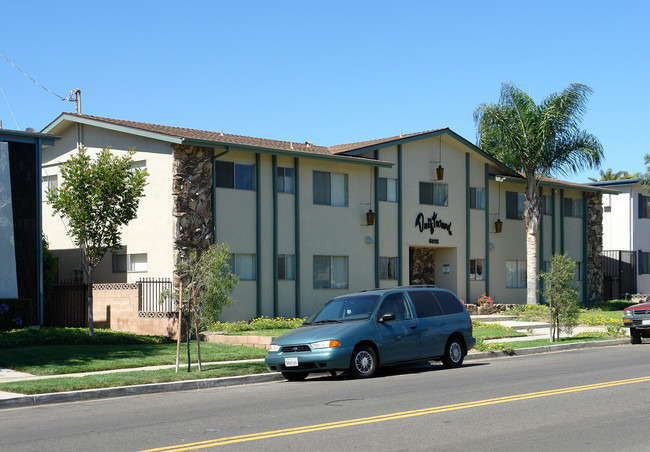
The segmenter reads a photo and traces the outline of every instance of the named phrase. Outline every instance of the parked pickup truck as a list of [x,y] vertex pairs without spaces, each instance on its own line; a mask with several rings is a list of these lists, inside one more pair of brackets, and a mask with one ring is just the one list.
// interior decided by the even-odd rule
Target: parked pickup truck
[[641,337],[650,337],[650,302],[646,302],[630,306],[624,309],[623,320],[624,327],[630,328],[631,344],[641,344]]

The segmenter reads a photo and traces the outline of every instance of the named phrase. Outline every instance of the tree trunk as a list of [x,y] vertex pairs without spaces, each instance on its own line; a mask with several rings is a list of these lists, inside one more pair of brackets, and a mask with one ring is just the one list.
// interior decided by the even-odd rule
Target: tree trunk
[[537,243],[537,234],[533,231],[527,231],[526,236],[527,274],[526,275],[527,284],[526,297],[526,303],[530,305],[533,304],[537,304],[537,272],[538,266]]
[[191,363],[190,348],[191,334],[191,330],[190,315],[188,314],[186,318],[187,334],[187,348],[188,368],[188,372],[191,372]]
[[199,323],[199,318],[195,300],[195,296],[194,289],[192,289],[192,305],[193,303],[195,321],[196,335],[197,350],[198,366],[199,372],[202,372],[202,368],[200,348]]
[[92,276],[93,270],[91,267],[87,272],[87,294],[88,316],[88,320],[89,336],[94,336],[93,306],[93,285]]

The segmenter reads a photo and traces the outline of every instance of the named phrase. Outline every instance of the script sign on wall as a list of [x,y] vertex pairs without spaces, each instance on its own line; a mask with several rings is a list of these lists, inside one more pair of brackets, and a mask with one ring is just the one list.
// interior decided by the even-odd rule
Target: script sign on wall
[[[424,214],[421,211],[417,216],[415,222],[415,226],[420,232],[429,231],[432,236],[437,229],[446,230],[450,236],[452,235],[451,222],[445,222],[438,218],[437,212],[433,212],[431,217],[425,218]],[[439,239],[429,239],[429,243],[437,244]]]

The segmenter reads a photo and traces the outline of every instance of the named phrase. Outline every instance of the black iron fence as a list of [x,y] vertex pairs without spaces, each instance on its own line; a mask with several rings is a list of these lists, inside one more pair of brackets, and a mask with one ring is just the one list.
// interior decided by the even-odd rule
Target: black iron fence
[[625,298],[627,294],[633,294],[637,292],[637,253],[634,251],[608,250],[602,252],[604,277],[603,296],[604,300],[619,299]]
[[170,295],[173,287],[171,279],[165,278],[142,278],[137,282],[138,292],[138,312],[160,312],[165,313],[174,312],[174,308],[172,299]]
[[59,327],[88,327],[87,292],[87,285],[71,282],[56,283],[46,289],[44,308],[44,326]]

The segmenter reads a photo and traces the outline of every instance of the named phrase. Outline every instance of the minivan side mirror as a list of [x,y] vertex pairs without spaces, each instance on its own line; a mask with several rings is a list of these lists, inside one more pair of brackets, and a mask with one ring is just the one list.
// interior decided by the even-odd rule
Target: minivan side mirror
[[388,321],[392,321],[396,319],[396,318],[395,314],[391,313],[389,313],[382,315],[379,319],[379,323],[383,323]]

